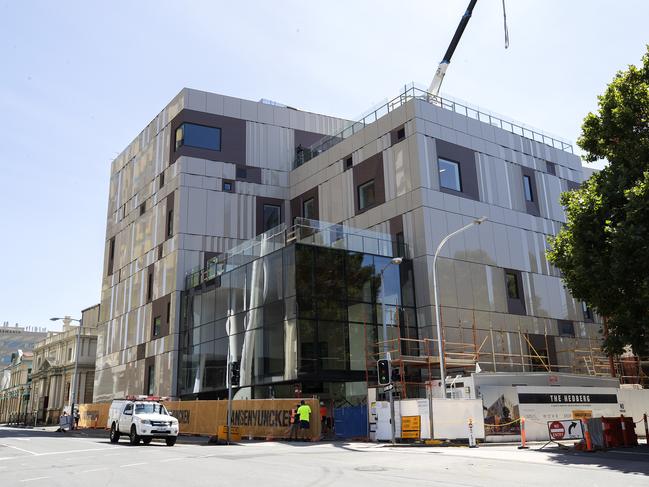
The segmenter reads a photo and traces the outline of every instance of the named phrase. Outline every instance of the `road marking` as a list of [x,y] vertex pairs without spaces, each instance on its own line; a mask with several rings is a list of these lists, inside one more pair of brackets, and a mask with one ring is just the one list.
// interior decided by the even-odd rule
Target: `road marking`
[[14,446],[6,444],[2,444],[3,446],[18,450],[23,452],[28,453],[32,455],[38,455],[38,453],[27,450]]
[[102,467],[104,468],[98,468],[94,469],[84,470],[78,473],[87,473],[100,471],[107,470],[109,469],[106,467]]
[[134,466],[145,465],[147,464],[147,462],[144,462],[140,463],[136,463],[130,464],[120,465],[120,468],[130,467]]
[[183,460],[186,458],[184,457],[175,457],[177,458],[172,458],[168,459],[160,460],[160,462],[169,462]]
[[41,477],[26,479],[20,480],[20,482],[28,482],[38,480],[47,479],[51,477],[43,476],[45,477]]

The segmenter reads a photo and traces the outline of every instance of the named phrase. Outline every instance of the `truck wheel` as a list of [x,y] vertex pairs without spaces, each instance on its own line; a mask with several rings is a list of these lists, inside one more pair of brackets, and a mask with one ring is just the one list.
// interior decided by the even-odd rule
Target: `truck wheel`
[[151,443],[152,439],[151,437],[145,437],[147,438],[142,438],[142,441],[144,445],[149,445]]
[[165,439],[167,447],[168,446],[174,446],[176,442],[177,438],[178,437],[168,437]]
[[111,426],[110,433],[110,442],[112,443],[116,443],[118,442],[120,437],[120,433],[117,431],[115,423],[114,422]]
[[137,434],[137,431],[135,425],[132,425],[130,432],[129,438],[131,446],[132,445],[138,445],[140,442],[140,438]]

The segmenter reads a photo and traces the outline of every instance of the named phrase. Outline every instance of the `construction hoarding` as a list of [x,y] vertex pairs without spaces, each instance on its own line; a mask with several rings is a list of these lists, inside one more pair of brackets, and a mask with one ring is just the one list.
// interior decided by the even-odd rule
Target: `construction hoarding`
[[[232,400],[232,425],[237,426],[242,437],[267,438],[285,438],[289,436],[291,412],[299,403],[300,399],[255,399],[251,400]],[[163,401],[165,407],[178,419],[181,434],[216,435],[219,427],[227,425],[227,401],[196,400],[198,401]],[[79,426],[83,428],[106,428],[110,403],[80,404],[80,419]],[[319,403],[317,399],[305,399],[305,403],[311,407],[310,425],[306,437],[316,439],[320,437]]]

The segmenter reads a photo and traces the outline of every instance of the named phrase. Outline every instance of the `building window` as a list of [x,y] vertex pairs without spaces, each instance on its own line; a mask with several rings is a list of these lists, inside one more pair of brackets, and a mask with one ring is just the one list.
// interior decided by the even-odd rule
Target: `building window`
[[115,251],[115,237],[114,237],[109,240],[108,259],[107,271],[107,275],[109,275],[113,274],[114,259]]
[[173,235],[173,208],[168,210],[167,214],[166,227],[166,237],[170,239]]
[[166,310],[166,323],[168,324],[170,323],[171,307],[171,303],[170,299],[167,303]]
[[154,380],[155,370],[154,365],[149,365],[147,369],[147,395],[151,395],[150,396],[154,394],[154,386],[155,382]]
[[370,207],[376,203],[375,186],[375,180],[371,180],[367,182],[358,186],[358,201],[359,211]]
[[564,337],[575,337],[574,323],[570,321],[562,320],[558,320],[558,328],[559,336]]
[[588,306],[586,302],[582,301],[581,306],[582,304],[582,308],[584,319],[584,321],[593,321],[593,314],[592,309]]
[[239,179],[246,179],[247,177],[247,169],[244,167],[237,166],[236,169],[236,178]]
[[164,172],[162,172],[159,177],[159,188],[162,188],[164,186],[165,182],[165,177]]
[[146,202],[145,202],[141,204],[139,208],[139,212],[140,216],[144,215],[144,214],[146,211]]
[[404,257],[405,255],[405,241],[404,234],[403,232],[399,232],[395,235],[396,243],[396,256]]
[[153,295],[153,281],[154,275],[152,270],[150,270],[148,274],[147,285],[147,302],[151,302]]
[[267,231],[279,225],[281,220],[281,210],[280,206],[268,204],[263,204],[263,232]]
[[161,330],[162,322],[161,316],[156,316],[153,321],[152,336],[155,337],[159,336],[161,334]]
[[353,164],[353,159],[351,155],[344,160],[344,170],[348,170],[348,169],[352,168]]
[[440,186],[444,188],[460,192],[462,191],[460,172],[460,168],[458,163],[440,158],[438,159]]
[[228,192],[233,193],[234,191],[234,181],[230,180],[225,180],[225,178],[222,182],[222,191],[224,192]]
[[397,140],[400,141],[404,139],[405,139],[405,127],[403,127],[397,130]]
[[158,247],[158,260],[161,260],[163,257],[163,246],[161,243]]
[[221,150],[221,128],[209,127],[191,123],[184,123],[176,129],[175,140],[175,149],[177,150],[183,146],[219,151]]
[[303,202],[302,214],[303,218],[311,219],[315,219],[316,217],[315,206],[315,198],[311,198]]
[[506,279],[507,295],[509,299],[520,299],[520,293],[518,280],[516,274],[511,272],[505,272]]
[[524,192],[525,200],[529,202],[533,202],[534,200],[532,185],[532,182],[530,176],[526,175],[523,176],[523,180]]
[[72,348],[68,348],[68,353],[67,360],[70,361],[72,360]]

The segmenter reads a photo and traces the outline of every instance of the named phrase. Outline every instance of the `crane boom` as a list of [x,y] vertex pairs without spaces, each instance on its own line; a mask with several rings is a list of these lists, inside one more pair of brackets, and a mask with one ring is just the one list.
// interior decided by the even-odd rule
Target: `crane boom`
[[438,95],[444,76],[455,50],[471,16],[477,0],[470,0],[469,4],[460,22],[443,58],[438,67],[428,91],[434,95]]

